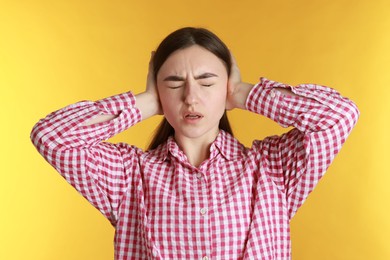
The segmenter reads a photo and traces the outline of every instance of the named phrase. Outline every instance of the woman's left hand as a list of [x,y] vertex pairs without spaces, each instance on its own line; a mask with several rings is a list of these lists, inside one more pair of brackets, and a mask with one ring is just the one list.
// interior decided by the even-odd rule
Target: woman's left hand
[[253,85],[246,83],[242,82],[241,78],[241,74],[235,59],[231,52],[232,64],[227,87],[226,109],[229,110],[236,108],[246,109],[245,103],[248,95]]

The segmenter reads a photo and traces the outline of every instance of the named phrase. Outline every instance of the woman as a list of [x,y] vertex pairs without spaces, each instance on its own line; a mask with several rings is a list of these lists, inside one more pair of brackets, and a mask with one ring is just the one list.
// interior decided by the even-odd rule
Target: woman
[[[31,138],[40,153],[87,199],[108,218],[115,228],[115,259],[291,259],[289,227],[290,220],[323,175],[357,121],[359,113],[355,105],[334,90],[323,86],[308,84],[293,87],[263,78],[255,85],[242,82],[238,68],[225,44],[210,31],[199,28],[182,28],[169,35],[159,46],[151,59],[146,90],[135,96],[130,92],[93,102],[86,101],[77,103],[54,112],[38,122],[32,130]],[[292,130],[281,136],[273,136],[260,141],[254,141],[251,148],[246,148],[232,136],[225,109],[245,109],[269,117],[284,127],[293,126]],[[164,119],[148,151],[126,144],[113,144],[103,141],[145,119],[163,113]]]

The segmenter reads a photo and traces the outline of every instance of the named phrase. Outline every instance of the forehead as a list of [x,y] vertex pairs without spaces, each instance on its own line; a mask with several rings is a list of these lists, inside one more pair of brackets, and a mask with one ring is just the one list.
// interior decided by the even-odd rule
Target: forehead
[[178,50],[174,52],[169,56],[160,69],[159,74],[173,73],[177,74],[181,74],[190,71],[195,73],[204,72],[227,73],[224,62],[211,52],[204,48],[198,45],[194,45],[187,48]]

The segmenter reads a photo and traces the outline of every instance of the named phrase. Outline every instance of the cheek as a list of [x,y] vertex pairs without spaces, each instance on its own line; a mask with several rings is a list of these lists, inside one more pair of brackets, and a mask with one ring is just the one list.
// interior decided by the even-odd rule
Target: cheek
[[216,93],[213,94],[213,98],[210,98],[209,100],[209,104],[217,117],[221,115],[225,112],[226,106],[226,94],[227,94],[226,90],[221,90]]
[[165,114],[171,109],[170,107],[172,106],[172,102],[169,102],[170,99],[163,95],[161,96],[160,97],[160,101],[163,112]]
[[219,88],[218,93],[215,94],[215,98],[216,100],[219,104],[223,103],[224,104],[226,103],[227,91],[227,83],[225,84],[221,84],[221,86]]
[[163,90],[159,87],[157,87],[157,91],[161,105],[164,107],[165,105],[166,104],[170,102],[167,102],[170,98],[167,92]]
[[158,91],[158,94],[161,105],[164,105],[166,103],[167,97],[166,93],[162,91]]
[[167,117],[176,111],[177,111],[177,102],[176,97],[170,94],[169,94],[165,91],[158,91],[160,101],[163,112],[163,114]]

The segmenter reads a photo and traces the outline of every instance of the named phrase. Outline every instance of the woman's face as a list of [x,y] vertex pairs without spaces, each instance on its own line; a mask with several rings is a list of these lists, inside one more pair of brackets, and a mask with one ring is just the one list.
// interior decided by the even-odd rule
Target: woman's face
[[212,53],[198,45],[193,46],[173,52],[161,67],[157,75],[157,83],[160,100],[165,117],[175,130],[175,138],[203,138],[213,141],[219,132],[219,122],[225,110],[228,77],[226,68],[221,60]]

